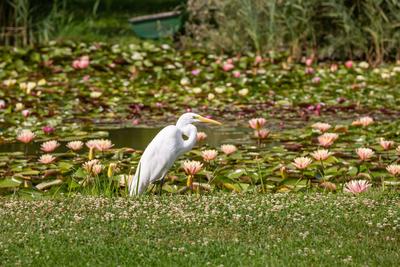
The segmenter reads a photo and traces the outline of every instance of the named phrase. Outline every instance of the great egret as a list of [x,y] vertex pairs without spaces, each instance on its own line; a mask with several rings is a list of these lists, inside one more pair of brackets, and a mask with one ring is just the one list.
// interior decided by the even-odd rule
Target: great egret
[[[212,123],[221,125],[221,123],[211,119],[206,118],[194,113],[184,113],[178,120],[176,124],[167,126],[160,131],[150,143],[145,150],[140,160],[134,176],[129,183],[129,193],[131,196],[140,194],[144,192],[150,183],[152,183],[158,180],[163,180],[170,167],[179,156],[192,149],[196,142],[197,128],[192,123],[197,122]],[[187,136],[187,140],[183,140],[183,136]]]

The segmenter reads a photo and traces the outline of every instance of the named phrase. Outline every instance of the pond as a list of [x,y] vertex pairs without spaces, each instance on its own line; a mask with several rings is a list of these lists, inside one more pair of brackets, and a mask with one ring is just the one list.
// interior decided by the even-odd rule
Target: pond
[[[157,133],[165,126],[162,125],[174,124],[170,122],[163,123],[159,122],[155,125],[151,126],[138,126],[134,127],[121,124],[95,124],[86,129],[88,135],[85,140],[100,138],[106,138],[111,140],[115,148],[132,148],[136,150],[144,150]],[[225,121],[222,126],[209,126],[201,123],[196,125],[198,132],[205,132],[207,136],[206,140],[202,143],[212,147],[217,147],[223,144],[230,144],[246,146],[252,146],[256,145],[256,141],[253,137],[253,131],[245,124],[232,121]],[[267,127],[276,138],[275,142],[268,142],[264,148],[269,148],[272,146],[295,140],[299,129],[309,126],[311,123],[306,120],[300,120],[296,118],[288,118],[284,119],[270,118],[267,123]],[[24,151],[26,146],[19,142],[13,142],[0,145],[0,153]],[[350,123],[349,115],[345,116],[340,116],[342,117],[330,115],[322,117],[321,120],[331,122],[338,125]],[[28,154],[35,154],[40,153],[41,140],[30,144],[26,147]],[[62,139],[58,141],[63,145],[68,141],[77,140],[82,140],[82,136],[76,137],[67,135],[66,140]],[[375,113],[375,117],[381,121],[389,121],[394,119],[390,116]],[[64,146],[58,148],[58,152],[66,152],[67,148]]]
[[[111,140],[116,148],[120,148],[124,147],[131,148],[138,150],[144,150],[149,143],[162,128],[163,127],[140,127],[120,128],[104,130],[102,127],[98,129],[101,130],[99,135],[103,136]],[[231,126],[217,127],[211,127],[213,128],[197,125],[198,131],[206,132],[207,136],[205,143],[213,147],[228,143],[231,144],[254,144],[254,140],[251,140],[251,130],[247,128]],[[0,152],[11,152],[24,151],[25,147],[23,143],[12,143],[0,145]],[[40,142],[28,144],[28,153],[32,154],[40,152]],[[60,146],[59,151],[65,152],[68,149]],[[64,144],[67,142],[62,142],[60,143]]]

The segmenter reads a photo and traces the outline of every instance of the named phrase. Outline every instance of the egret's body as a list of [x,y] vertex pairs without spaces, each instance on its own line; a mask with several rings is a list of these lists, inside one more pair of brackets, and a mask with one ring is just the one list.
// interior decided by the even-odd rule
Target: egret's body
[[[146,148],[141,158],[133,178],[129,184],[129,189],[130,195],[137,195],[142,193],[145,191],[149,184],[164,178],[166,174],[175,161],[179,156],[192,149],[196,142],[197,128],[190,123],[199,122],[208,122],[220,124],[216,121],[204,118],[199,115],[192,113],[184,113],[179,119],[176,125],[169,125],[162,129],[154,138]],[[186,140],[182,137],[187,136]]]

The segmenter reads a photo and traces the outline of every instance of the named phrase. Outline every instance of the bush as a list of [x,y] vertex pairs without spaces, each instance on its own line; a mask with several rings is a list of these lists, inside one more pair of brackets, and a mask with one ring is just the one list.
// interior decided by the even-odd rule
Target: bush
[[321,58],[345,59],[350,58],[363,58],[375,65],[380,63],[385,59],[392,59],[399,58],[400,52],[400,2],[396,0],[357,0],[353,1],[341,0],[232,0],[228,1],[208,0],[189,0],[188,4],[189,20],[186,27],[187,36],[182,38],[183,44],[201,46],[222,51],[239,52],[254,50],[261,53],[283,49],[289,49],[291,56],[297,59],[304,55],[310,55]]

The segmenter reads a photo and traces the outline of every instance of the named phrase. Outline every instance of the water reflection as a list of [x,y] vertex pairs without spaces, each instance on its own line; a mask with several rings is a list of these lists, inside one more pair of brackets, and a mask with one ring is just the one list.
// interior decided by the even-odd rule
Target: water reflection
[[[123,147],[128,147],[140,150],[145,149],[148,144],[162,128],[149,128],[137,127],[135,128],[128,128],[114,129],[106,130],[109,134],[108,138],[114,143],[116,148]],[[222,144],[241,144],[252,143],[250,136],[251,131],[246,128],[230,127],[226,126],[222,127],[209,127],[198,125],[198,131],[202,131],[206,133],[208,137],[204,142],[215,148],[216,147]],[[0,152],[14,152],[18,151],[23,152],[25,148],[24,144],[18,143],[14,143],[10,144],[5,144],[0,146]],[[40,143],[34,143],[28,145],[27,149],[29,154],[40,153]],[[61,142],[63,146],[60,146],[57,150],[57,152],[64,152],[68,149],[64,147],[66,142]]]
[[[123,129],[118,129],[109,131],[109,137],[117,147],[131,147],[131,148],[143,150],[161,129],[162,128],[127,128]],[[205,142],[211,146],[218,146],[225,143],[231,143],[236,144],[252,142],[249,138],[249,130],[244,128],[224,127],[218,127],[209,128],[211,127],[198,126],[198,131],[202,131],[206,133],[208,137]]]

